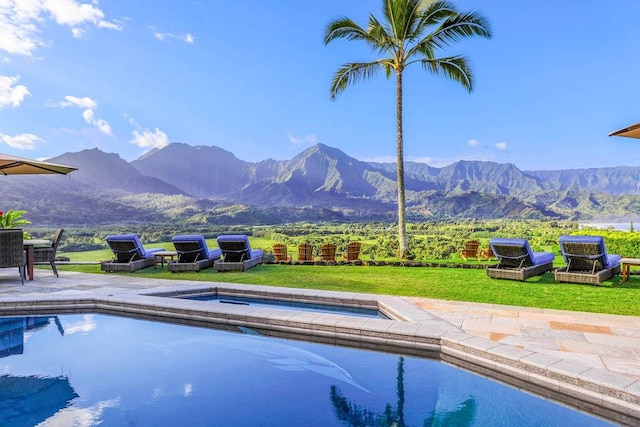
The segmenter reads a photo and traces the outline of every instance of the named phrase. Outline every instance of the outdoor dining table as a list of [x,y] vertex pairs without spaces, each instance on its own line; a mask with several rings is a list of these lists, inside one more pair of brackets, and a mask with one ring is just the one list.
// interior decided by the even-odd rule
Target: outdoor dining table
[[27,272],[29,280],[33,280],[34,276],[34,247],[38,246],[45,247],[50,247],[53,243],[49,240],[43,239],[27,239],[23,241],[24,248],[27,250]]

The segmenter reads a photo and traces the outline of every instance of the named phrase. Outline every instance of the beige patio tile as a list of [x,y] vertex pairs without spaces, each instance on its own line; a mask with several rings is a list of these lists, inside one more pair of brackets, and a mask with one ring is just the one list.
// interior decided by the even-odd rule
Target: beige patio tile
[[610,327],[606,326],[588,325],[584,324],[550,321],[549,325],[551,329],[564,330],[576,331],[581,332],[589,332],[601,334],[616,335]]

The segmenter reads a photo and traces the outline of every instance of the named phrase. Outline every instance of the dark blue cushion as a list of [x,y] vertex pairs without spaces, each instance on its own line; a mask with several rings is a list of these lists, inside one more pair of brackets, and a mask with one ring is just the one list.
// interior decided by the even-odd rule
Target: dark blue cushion
[[[206,241],[203,235],[180,235],[172,237],[172,241],[177,251],[180,252],[179,246],[180,242],[196,242],[201,251],[192,253],[193,257],[198,257],[198,259],[203,259],[209,257],[209,250],[207,246]],[[175,245],[176,241],[178,244],[177,246]]]
[[618,266],[622,257],[620,255],[612,254],[607,254],[604,238],[600,236],[582,235],[584,236],[571,236],[567,235],[559,237],[560,246],[563,257],[566,263],[569,264],[569,258],[565,252],[564,243],[578,243],[595,244],[598,248],[597,253],[588,254],[589,259],[596,259],[602,255],[604,268],[607,269]]
[[261,250],[252,250],[250,246],[249,240],[246,235],[222,235],[217,237],[218,246],[224,255],[227,261],[243,261],[263,256]]
[[111,235],[106,237],[106,242],[119,241],[133,241],[135,246],[135,250],[140,258],[153,258],[153,252],[164,251],[164,248],[145,249],[140,240],[137,234],[124,234],[120,235]]
[[550,252],[533,252],[527,240],[518,238],[494,238],[490,240],[490,245],[494,253],[499,260],[501,256],[500,251],[496,246],[503,245],[519,246],[523,248],[526,253],[529,265],[535,266],[549,263],[554,261],[555,255]]

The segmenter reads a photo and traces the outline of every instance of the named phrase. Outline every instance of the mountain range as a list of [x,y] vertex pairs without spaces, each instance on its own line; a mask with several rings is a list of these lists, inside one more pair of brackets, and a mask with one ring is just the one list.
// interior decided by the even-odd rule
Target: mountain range
[[[154,149],[132,162],[127,162],[116,154],[106,153],[96,148],[62,155],[48,160],[79,168],[68,176],[5,176],[1,209],[27,209],[29,219],[40,224],[93,225],[172,221],[177,220],[195,224],[220,223],[280,223],[299,220],[394,220],[396,212],[396,164],[359,161],[336,148],[318,144],[285,161],[269,159],[258,162],[244,162],[230,152],[215,146],[192,146],[181,143],[173,143],[161,149]],[[410,220],[482,218],[533,218],[586,219],[636,217],[640,207],[640,167],[624,167],[539,171],[521,171],[515,165],[481,161],[460,161],[441,168],[410,162],[405,163],[408,216]]]

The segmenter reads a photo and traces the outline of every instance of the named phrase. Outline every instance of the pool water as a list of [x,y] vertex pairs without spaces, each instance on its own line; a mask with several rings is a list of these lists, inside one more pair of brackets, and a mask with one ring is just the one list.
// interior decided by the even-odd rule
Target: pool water
[[610,425],[604,421],[519,391],[496,382],[432,360],[259,336],[248,330],[233,332],[102,315],[86,314],[54,317],[0,319],[0,425],[83,426],[510,426],[590,426]]
[[228,296],[220,297],[216,295],[202,295],[200,296],[194,296],[184,297],[187,299],[203,301],[209,301],[214,303],[227,304],[242,305],[258,307],[266,307],[302,311],[323,313],[336,314],[341,314],[360,317],[377,318],[390,319],[378,310],[332,305],[327,304],[299,302],[287,300],[263,299],[259,298]]

